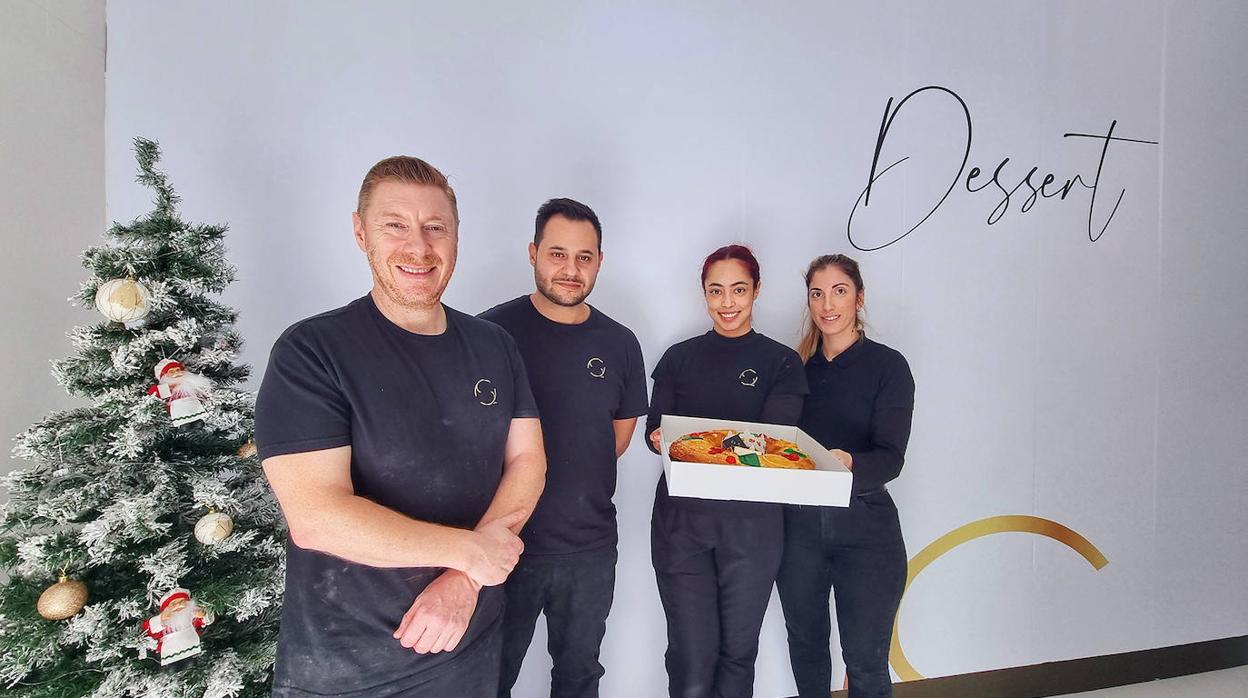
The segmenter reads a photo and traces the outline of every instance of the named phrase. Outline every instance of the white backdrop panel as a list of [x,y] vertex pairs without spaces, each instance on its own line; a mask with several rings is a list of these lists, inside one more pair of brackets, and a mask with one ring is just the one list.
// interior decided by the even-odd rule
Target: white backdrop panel
[[[605,266],[592,302],[636,331],[651,368],[665,347],[707,327],[697,285],[698,260],[717,245],[739,240],[753,245],[763,264],[764,290],[755,314],[760,331],[792,343],[804,298],[800,275],[811,256],[836,251],[855,253],[864,266],[872,334],[907,354],[919,385],[914,433],[906,470],[894,487],[911,555],[961,524],[996,515],[1027,514],[1063,523],[1090,539],[1111,561],[1099,572],[1055,540],[1013,533],[975,541],[948,554],[921,576],[903,604],[901,631],[909,661],[929,677],[1248,633],[1244,548],[1243,399],[1245,332],[1244,200],[1229,182],[1243,182],[1244,141],[1231,124],[1247,106],[1243,8],[1231,3],[1102,2],[780,3],[762,11],[750,3],[541,3],[174,3],[120,0],[109,3],[107,170],[110,215],[127,220],[147,208],[127,149],[134,134],[160,139],[187,218],[231,223],[230,252],[241,273],[226,299],[241,308],[248,361],[260,368],[274,339],[289,323],[360,296],[368,287],[367,266],[351,240],[349,216],[361,176],[374,161],[394,153],[419,154],[452,176],[462,212],[460,262],[446,301],[472,313],[531,289],[525,250],[537,204],[552,196],[571,196],[595,206],[604,223]],[[973,126],[968,161],[948,199],[912,235],[874,252],[856,252],[847,237],[847,220],[868,178],[885,105],[927,85],[943,85],[964,100]],[[616,601],[603,651],[605,696],[662,694],[664,624],[649,562],[647,519],[660,463],[637,442],[620,463],[621,552]],[[932,89],[905,103],[880,151],[880,167],[911,158],[877,180],[869,206],[854,213],[854,240],[869,248],[896,238],[926,215],[949,187],[969,144],[959,99]],[[1012,189],[1030,170],[1093,182],[1104,142],[1063,133],[1105,134],[1116,119],[1116,136],[1162,143],[1110,143],[1092,215],[1093,238],[1125,188],[1111,224],[1096,243],[1089,239],[1090,190],[1076,182],[1067,198],[1041,198],[1024,214],[1025,185],[991,226],[987,220],[1004,195],[995,185],[973,194],[962,184],[973,165],[983,186],[1006,156],[999,182]],[[763,632],[756,687],[760,696],[792,694],[782,620],[774,600]],[[541,695],[549,665],[539,631],[516,695]],[[1211,70],[1232,70],[1232,80],[1204,80]]]

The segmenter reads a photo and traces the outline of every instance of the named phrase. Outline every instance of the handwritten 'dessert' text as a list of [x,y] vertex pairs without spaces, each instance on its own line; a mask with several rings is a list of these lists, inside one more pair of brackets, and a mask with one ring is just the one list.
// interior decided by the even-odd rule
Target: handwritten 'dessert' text
[[[970,159],[973,129],[970,108],[960,95],[945,87],[933,85],[915,90],[895,104],[891,97],[886,104],[866,185],[855,202],[847,222],[847,236],[852,246],[863,251],[873,251],[895,244],[915,231],[929,219],[961,184],[968,193],[977,193],[989,188],[1000,197],[986,219],[988,226],[998,223],[1020,196],[1025,196],[1017,209],[1024,214],[1044,198],[1065,201],[1077,185],[1090,192],[1088,199],[1087,235],[1091,243],[1099,240],[1111,223],[1126,193],[1126,188],[1120,189],[1103,223],[1097,226],[1098,194],[1104,185],[1102,176],[1111,143],[1158,145],[1159,142],[1115,136],[1118,120],[1113,120],[1104,134],[1064,133],[1063,138],[1085,138],[1100,142],[1100,153],[1095,172],[1089,183],[1080,172],[1061,181],[1052,171],[1035,182],[1040,166],[1033,166],[1013,185],[1005,170],[1012,158],[1003,157],[989,175],[979,167],[966,168]],[[880,157],[890,130],[903,109],[915,97],[930,92],[932,96],[956,101],[964,118],[964,149],[960,166],[945,192],[926,212],[921,219],[907,230],[881,244],[865,246],[854,238],[854,216],[860,207],[869,208],[872,192],[890,180],[884,177],[910,158],[903,157],[880,169]],[[1101,211],[1106,206],[1102,197]]]

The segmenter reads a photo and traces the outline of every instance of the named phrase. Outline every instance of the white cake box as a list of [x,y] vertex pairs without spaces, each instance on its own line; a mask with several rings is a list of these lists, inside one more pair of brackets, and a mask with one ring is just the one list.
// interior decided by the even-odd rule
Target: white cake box
[[[661,419],[661,454],[669,492],[673,496],[829,506],[849,506],[853,474],[836,458],[813,438],[797,427],[791,426],[664,415]],[[672,461],[669,456],[671,441],[693,432],[723,429],[757,433],[793,442],[815,462],[817,470],[802,470]]]

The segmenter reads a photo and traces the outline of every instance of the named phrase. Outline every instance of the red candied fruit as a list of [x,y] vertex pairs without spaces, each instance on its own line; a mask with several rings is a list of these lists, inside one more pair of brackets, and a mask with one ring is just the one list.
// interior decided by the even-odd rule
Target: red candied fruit
[[728,464],[735,464],[737,463],[737,459],[733,456],[728,456],[726,460]]

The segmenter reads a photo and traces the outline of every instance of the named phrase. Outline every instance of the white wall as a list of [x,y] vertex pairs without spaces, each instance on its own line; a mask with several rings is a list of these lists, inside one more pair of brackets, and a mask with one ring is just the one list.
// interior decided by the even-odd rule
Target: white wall
[[[159,139],[188,219],[231,223],[230,247],[241,276],[226,298],[241,308],[248,361],[261,368],[273,339],[292,321],[360,296],[369,285],[366,266],[350,238],[349,214],[362,172],[382,156],[420,154],[452,175],[463,213],[460,264],[446,300],[471,313],[530,290],[524,252],[536,206],[551,195],[573,196],[596,207],[605,224],[606,264],[592,302],[636,330],[651,367],[668,344],[706,328],[696,283],[697,260],[717,245],[741,239],[754,245],[763,263],[764,291],[756,315],[761,331],[791,342],[802,303],[800,271],[819,252],[852,251],[864,264],[873,334],[908,355],[919,385],[915,430],[906,471],[894,487],[911,554],[960,525],[994,515],[1029,514],[1067,525],[1097,545],[1111,563],[1097,572],[1065,546],[1036,536],[997,535],[957,548],[922,573],[903,604],[901,630],[908,659],[929,677],[1248,633],[1244,450],[1248,290],[1242,185],[1247,147],[1236,120],[1248,107],[1244,7],[1233,2],[875,3],[792,2],[760,10],[748,3],[514,4],[413,3],[396,1],[353,6],[325,2],[177,4],[129,1],[109,3],[108,176],[110,216],[125,220],[146,211],[148,193],[135,187],[127,145],[135,134]],[[1121,188],[1127,191],[1109,229],[1094,243],[1088,239],[1088,191],[1077,184],[1067,200],[1043,199],[1024,215],[1019,194],[999,223],[984,222],[1000,196],[958,188],[914,234],[877,252],[856,252],[847,239],[846,222],[867,177],[885,102],[936,83],[965,98],[974,126],[969,163],[990,173],[1008,155],[1003,181],[1012,187],[1029,168],[1092,180],[1100,143],[1063,133],[1104,133],[1161,143],[1111,145],[1094,214],[1098,231]],[[648,518],[658,462],[637,444],[620,465],[621,560],[617,599],[604,649],[608,696],[662,694],[664,631],[648,555]],[[964,124],[956,102],[931,91],[909,102],[882,150],[881,164],[911,158],[878,182],[870,207],[854,215],[855,239],[865,247],[894,238],[923,216],[948,185],[962,155]],[[757,686],[760,696],[792,694],[782,622],[774,605],[764,628]],[[548,664],[539,632],[517,695],[540,695]]]
[[1248,362],[1243,358],[1248,345],[1248,248],[1243,233],[1248,214],[1248,197],[1243,196],[1248,148],[1239,127],[1248,106],[1248,51],[1243,36],[1248,27],[1248,4],[1224,2],[1192,9],[1176,5],[1168,14],[1166,43],[1161,221],[1156,309],[1166,329],[1160,333],[1156,459],[1155,526],[1164,544],[1158,546],[1156,631],[1175,643],[1243,634],[1248,627],[1248,596],[1244,561],[1248,556],[1248,468],[1243,467],[1248,435],[1244,427],[1248,413]]
[[[5,443],[49,412],[73,404],[49,375],[50,361],[68,354],[71,346],[64,335],[75,325],[91,319],[90,315],[64,301],[76,292],[84,276],[78,257],[84,248],[97,241],[105,228],[104,137],[105,14],[103,1],[9,0],[0,4],[0,228],[3,232],[3,253],[0,257],[0,287],[4,300],[0,307],[0,391],[0,443]],[[8,456],[7,445],[0,457],[0,475],[22,465]]]

